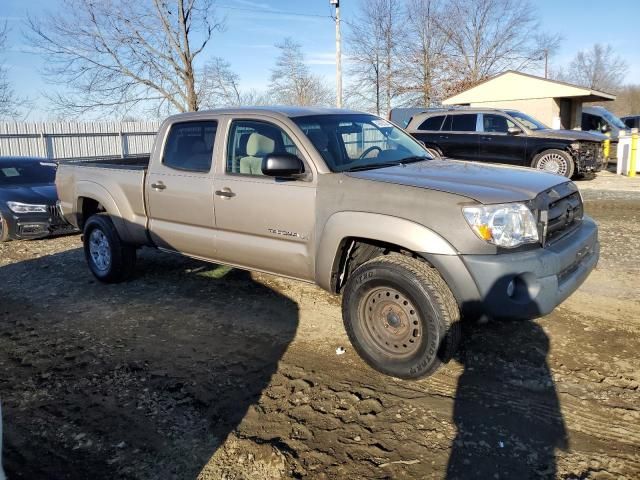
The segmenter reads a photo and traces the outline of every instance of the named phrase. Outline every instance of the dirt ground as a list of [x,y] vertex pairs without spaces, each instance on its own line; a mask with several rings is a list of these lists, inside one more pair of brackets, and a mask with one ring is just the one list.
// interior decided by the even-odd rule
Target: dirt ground
[[[314,286],[259,274],[251,274],[146,250],[140,254],[136,277],[126,284],[107,286],[96,283],[85,266],[79,236],[0,245],[0,396],[4,408],[4,465],[10,479],[264,479],[449,478],[515,479],[536,478],[599,479],[640,478],[640,293],[640,181],[604,174],[592,181],[580,182],[588,212],[599,222],[602,250],[601,263],[580,290],[553,313],[534,322],[491,322],[483,326],[466,325],[461,353],[434,376],[418,382],[399,381],[374,372],[355,355],[342,329],[339,300]],[[336,355],[337,347],[346,347],[346,354]]]

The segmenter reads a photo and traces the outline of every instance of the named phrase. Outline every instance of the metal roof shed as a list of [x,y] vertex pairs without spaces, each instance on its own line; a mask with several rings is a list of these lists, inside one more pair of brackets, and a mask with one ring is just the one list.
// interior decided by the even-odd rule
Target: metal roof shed
[[615,95],[563,82],[514,71],[507,71],[482,82],[471,88],[444,100],[442,105],[462,105],[483,108],[495,108],[520,110],[538,119],[544,123],[554,128],[574,129],[581,128],[582,104],[587,102],[608,101],[615,100]]

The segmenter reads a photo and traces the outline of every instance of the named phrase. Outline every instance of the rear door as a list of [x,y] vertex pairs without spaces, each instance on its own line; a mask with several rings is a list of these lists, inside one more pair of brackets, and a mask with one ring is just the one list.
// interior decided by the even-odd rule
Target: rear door
[[[230,264],[308,280],[313,279],[314,267],[312,254],[315,223],[315,200],[317,176],[309,157],[300,147],[296,136],[286,125],[269,118],[253,119],[228,119],[224,128],[228,133],[225,151],[217,162],[214,183],[214,198],[216,217],[218,260]],[[298,180],[286,180],[263,176],[260,166],[262,159],[270,153],[293,153],[305,162],[306,178]]]
[[522,166],[527,165],[526,160],[527,138],[525,134],[511,135],[508,133],[508,129],[517,126],[514,122],[504,115],[497,113],[485,114],[481,114],[481,120],[482,132],[479,136],[479,149],[478,160],[489,162],[494,162]]
[[166,135],[161,158],[151,164],[145,185],[149,219],[149,230],[153,240],[159,247],[203,258],[213,258],[215,252],[214,231],[215,223],[213,193],[213,176],[212,161],[219,121],[211,119],[176,123],[172,125]]
[[438,136],[438,141],[444,156],[455,159],[476,160],[478,155],[478,136],[476,132],[478,114],[472,113],[455,113],[446,115],[444,123]]

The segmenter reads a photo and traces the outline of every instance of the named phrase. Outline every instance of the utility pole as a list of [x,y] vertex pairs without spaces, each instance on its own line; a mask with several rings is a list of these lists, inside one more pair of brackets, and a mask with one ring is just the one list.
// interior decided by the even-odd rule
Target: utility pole
[[341,50],[340,10],[339,1],[341,0],[330,0],[330,4],[335,6],[336,42],[336,104],[338,108],[342,108],[342,73]]

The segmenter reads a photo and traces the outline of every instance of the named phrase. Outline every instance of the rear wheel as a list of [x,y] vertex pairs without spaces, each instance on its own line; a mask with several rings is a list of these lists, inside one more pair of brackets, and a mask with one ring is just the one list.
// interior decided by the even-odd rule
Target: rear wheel
[[9,230],[8,225],[5,219],[0,214],[0,242],[6,242],[10,240],[9,235]]
[[369,365],[380,372],[400,378],[415,379],[433,374],[442,363],[450,359],[457,348],[460,336],[459,309],[451,291],[435,269],[416,259],[397,254],[373,258],[356,269],[349,278],[345,286],[342,305],[345,328],[354,348]]
[[533,167],[547,172],[562,175],[568,178],[573,176],[575,169],[574,161],[573,160],[568,153],[557,149],[551,149],[542,152],[535,157],[533,163]]
[[136,258],[136,248],[122,242],[111,220],[107,214],[102,213],[91,216],[85,225],[83,238],[85,257],[89,267],[94,276],[99,280],[106,283],[117,283],[128,279],[134,271]]

